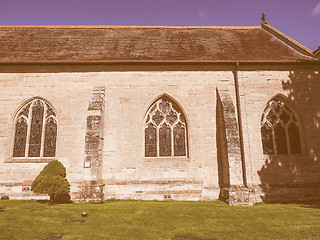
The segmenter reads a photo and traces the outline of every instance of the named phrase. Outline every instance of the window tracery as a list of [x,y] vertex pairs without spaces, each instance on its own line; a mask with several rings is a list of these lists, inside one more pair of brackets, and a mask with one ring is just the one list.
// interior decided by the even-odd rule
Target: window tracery
[[55,157],[56,149],[57,127],[57,122],[56,115],[52,107],[48,103],[41,99],[37,98],[29,102],[23,106],[16,116],[15,121],[15,131],[13,151],[13,157],[36,158],[40,157]]
[[183,156],[187,156],[187,128],[185,119],[182,112],[179,107],[174,104],[170,99],[164,96],[155,102],[149,109],[146,115],[145,120],[145,157],[160,157]]
[[261,131],[263,150],[263,154],[302,154],[301,139],[301,126],[299,122],[296,114],[289,108],[285,102],[278,98],[275,98],[270,101],[264,111],[261,122]]

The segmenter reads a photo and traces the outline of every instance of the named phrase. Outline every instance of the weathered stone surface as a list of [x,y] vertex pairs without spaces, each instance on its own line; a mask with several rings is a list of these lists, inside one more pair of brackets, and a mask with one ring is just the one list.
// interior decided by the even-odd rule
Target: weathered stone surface
[[255,190],[254,190],[244,187],[231,186],[231,187],[226,188],[222,188],[220,194],[219,198],[224,201],[228,203],[229,205],[238,206],[251,206],[257,202],[258,202],[258,200],[256,196]]
[[101,184],[96,181],[87,181],[86,180],[85,185],[80,185],[79,187],[79,191],[76,197],[75,201],[80,202],[88,202],[86,203],[93,202],[102,202],[104,199],[104,194],[103,187],[104,189],[104,184]]
[[[2,73],[7,70],[0,66],[0,170],[0,196],[7,195],[12,199],[45,198],[47,196],[36,196],[26,189],[50,159],[27,158],[23,159],[12,158],[13,130],[15,113],[22,103],[34,96],[40,96],[46,99],[56,110],[58,122],[57,149],[56,159],[60,160],[67,169],[67,177],[71,185],[71,196],[73,200],[78,196],[84,180],[91,181],[91,176],[100,176],[101,182],[97,182],[98,186],[105,184],[102,191],[105,199],[112,198],[158,199],[163,201],[164,195],[171,195],[173,200],[211,200],[219,198],[220,188],[227,188],[231,183],[237,185],[242,183],[240,150],[237,124],[233,69],[221,69],[206,66],[206,70],[184,69],[176,65],[150,70],[121,71],[99,66],[40,66],[16,66],[16,72]],[[315,199],[320,190],[314,186],[319,185],[320,133],[319,108],[320,76],[316,69],[269,66],[252,66],[249,70],[239,70],[239,85],[243,127],[246,176],[248,181],[248,190],[241,190],[239,195],[249,193],[250,199],[253,194],[250,189],[255,191],[257,201],[285,200],[293,196],[297,199]],[[164,93],[170,95],[181,107],[186,117],[188,136],[188,157],[149,158],[144,156],[144,119],[146,112],[155,100]],[[268,101],[278,93],[290,100],[297,107],[293,109],[300,115],[304,131],[303,154],[294,156],[272,156],[264,155],[262,150],[260,126],[261,116]],[[104,98],[100,90],[95,93],[94,86],[104,86],[106,90]],[[288,184],[272,190],[266,187],[276,183]],[[315,184],[309,187],[301,185],[290,187],[292,183]],[[84,192],[89,192],[91,197],[95,188],[88,187]],[[224,165],[220,169],[219,164],[220,155]],[[84,168],[85,162],[90,162],[90,168]],[[215,90],[218,89],[220,96],[219,101]],[[220,181],[220,172],[226,176]],[[232,190],[228,196],[236,196]],[[104,107],[98,105],[105,102]]]

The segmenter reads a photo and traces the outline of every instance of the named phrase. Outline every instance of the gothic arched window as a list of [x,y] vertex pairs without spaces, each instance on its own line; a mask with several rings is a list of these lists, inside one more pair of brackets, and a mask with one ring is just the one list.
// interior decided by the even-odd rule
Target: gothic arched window
[[267,105],[264,111],[261,121],[261,132],[263,148],[263,154],[302,154],[301,137],[301,126],[297,116],[288,106],[285,101],[280,98],[273,98]]
[[29,158],[38,157],[55,157],[56,151],[57,127],[57,122],[56,115],[52,107],[48,103],[41,99],[37,98],[27,103],[21,107],[17,114],[14,122],[15,126],[15,130],[13,152],[13,157],[31,157]]
[[163,96],[154,103],[152,105],[149,109],[146,115],[145,120],[145,157],[162,157],[187,156],[187,127],[185,118],[180,108],[167,97]]

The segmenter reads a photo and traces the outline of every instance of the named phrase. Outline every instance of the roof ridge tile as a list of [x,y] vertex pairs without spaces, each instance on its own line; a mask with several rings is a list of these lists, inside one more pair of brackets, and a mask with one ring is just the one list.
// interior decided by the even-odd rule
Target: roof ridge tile
[[208,29],[208,28],[213,29],[259,29],[262,27],[260,26],[144,26],[124,25],[0,25],[0,28],[77,28],[81,29],[86,28],[131,28],[129,29],[136,28],[140,28],[144,29],[149,28],[172,29],[197,29],[201,28]]

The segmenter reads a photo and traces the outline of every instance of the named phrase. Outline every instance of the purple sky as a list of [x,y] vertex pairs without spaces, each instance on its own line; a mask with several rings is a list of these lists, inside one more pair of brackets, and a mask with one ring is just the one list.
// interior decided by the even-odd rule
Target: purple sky
[[267,21],[274,27],[311,49],[314,50],[320,45],[320,0],[0,0],[0,25],[145,25],[184,26],[255,26],[260,25],[262,11],[267,13]]

